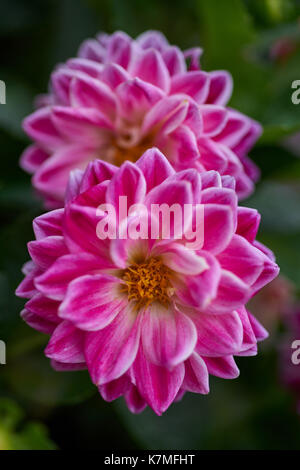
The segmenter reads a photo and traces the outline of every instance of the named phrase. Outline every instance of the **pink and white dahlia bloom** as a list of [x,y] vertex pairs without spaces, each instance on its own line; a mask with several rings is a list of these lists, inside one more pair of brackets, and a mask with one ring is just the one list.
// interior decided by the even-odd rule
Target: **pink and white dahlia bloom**
[[[32,259],[24,268],[25,278],[17,289],[18,295],[29,299],[22,314],[23,319],[34,328],[52,336],[44,353],[52,360],[53,367],[61,371],[87,367],[92,380],[105,400],[110,401],[123,395],[131,411],[139,413],[147,404],[159,415],[187,391],[205,394],[209,392],[209,373],[224,378],[235,378],[240,374],[232,356],[249,356],[257,354],[257,342],[268,336],[264,329],[245,307],[246,302],[277,275],[278,269],[271,252],[255,240],[260,218],[256,210],[238,206],[233,178],[211,171],[200,173],[194,168],[176,172],[160,151],[154,148],[149,150],[135,163],[126,161],[119,168],[101,160],[92,161],[84,172],[77,170],[71,174],[64,208],[54,210],[36,218],[33,223],[36,240],[29,243],[28,248]],[[98,209],[101,204],[109,204],[118,211],[120,197],[126,197],[130,208],[135,204],[148,208],[155,205],[203,207],[203,239],[200,247],[187,248],[185,237],[194,222],[194,217],[185,219],[183,237],[179,238],[175,218],[171,218],[170,238],[147,238],[121,237],[101,239],[97,230],[105,212]],[[137,212],[133,212],[119,222],[123,228],[137,226]],[[147,223],[156,227],[157,220],[149,210]]]
[[200,69],[199,63],[200,49],[194,49],[184,52],[175,46],[170,45],[160,32],[146,32],[134,40],[121,31],[108,36],[101,34],[96,40],[88,40],[81,46],[78,57],[58,66],[51,76],[50,94],[39,98],[39,109],[24,120],[24,130],[35,143],[24,151],[20,165],[27,171],[34,174],[33,185],[45,199],[48,208],[61,208],[70,171],[76,168],[85,169],[89,162],[99,158],[118,166],[127,160],[135,162],[144,151],[155,146],[163,152],[176,170],[195,168],[200,172],[212,170],[235,177],[238,197],[245,197],[251,193],[259,171],[246,155],[262,131],[260,125],[248,117],[226,106],[232,91],[232,79],[227,71],[206,72]]

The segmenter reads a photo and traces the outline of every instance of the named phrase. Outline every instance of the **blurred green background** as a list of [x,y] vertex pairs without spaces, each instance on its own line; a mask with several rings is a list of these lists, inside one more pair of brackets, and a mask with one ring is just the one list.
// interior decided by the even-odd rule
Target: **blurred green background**
[[139,449],[300,449],[300,417],[296,414],[295,399],[281,384],[278,372],[278,353],[283,332],[280,317],[281,303],[271,291],[271,308],[267,300],[256,303],[254,312],[271,332],[270,338],[262,344],[258,357],[237,359],[242,376],[234,382],[211,378],[211,392],[208,396],[186,395],[182,401],[172,406],[163,417],[157,417],[150,409],[137,416],[129,414],[121,398],[112,405],[104,402],[91,384],[86,372],[60,373],[52,371],[42,352],[48,339],[26,326],[18,317],[24,302],[14,297],[14,290],[22,278],[21,266],[28,258],[26,244],[32,237],[31,219],[42,212],[42,205],[31,192],[30,178],[18,166],[18,159],[27,142],[21,128],[21,119],[32,111],[34,95],[46,91],[50,72],[57,63],[75,55],[82,40],[101,31],[123,30],[134,37],[147,29],[160,29],[171,42],[185,48],[199,45],[205,49],[201,64],[205,70],[226,68],[233,74],[235,87],[230,105],[262,122],[266,131],[250,155],[262,169],[262,177],[253,196],[244,203],[255,207],[261,212],[263,220],[259,236],[276,254],[283,275],[293,283],[296,296],[300,286],[300,159],[300,145],[294,138],[292,146],[289,137],[300,131],[300,107],[291,103],[291,82],[300,78],[300,1],[276,0],[143,0],[1,0],[0,32],[1,50],[0,79],[5,81],[7,88],[6,105],[0,105],[0,136],[1,158],[0,183],[0,338],[7,343],[7,365],[0,365],[0,449]]

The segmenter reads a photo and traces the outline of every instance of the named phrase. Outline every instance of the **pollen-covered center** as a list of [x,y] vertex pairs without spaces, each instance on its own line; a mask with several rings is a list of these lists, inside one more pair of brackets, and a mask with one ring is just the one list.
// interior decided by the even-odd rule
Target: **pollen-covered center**
[[170,303],[170,297],[174,294],[174,289],[170,281],[171,275],[171,271],[168,267],[164,265],[161,259],[157,257],[152,257],[142,263],[135,263],[125,269],[122,278],[125,282],[125,284],[121,291],[128,293],[128,300],[133,300],[137,302],[137,308],[146,307],[153,302],[157,301],[166,306]]

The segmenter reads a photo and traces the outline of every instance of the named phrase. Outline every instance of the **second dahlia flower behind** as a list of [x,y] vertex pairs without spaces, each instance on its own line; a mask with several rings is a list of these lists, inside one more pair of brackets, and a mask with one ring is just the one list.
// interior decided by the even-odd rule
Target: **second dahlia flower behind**
[[89,162],[99,158],[119,166],[126,160],[135,162],[146,149],[156,146],[162,151],[176,170],[194,168],[200,172],[213,170],[236,177],[236,192],[241,198],[250,194],[258,177],[258,168],[247,158],[247,153],[261,133],[260,125],[248,117],[226,106],[232,92],[232,79],[227,71],[206,72],[200,69],[199,60],[201,50],[197,48],[184,52],[177,47],[170,45],[161,33],[149,31],[134,40],[120,31],[109,36],[102,34],[96,39],[87,41],[80,47],[79,56],[58,66],[51,76],[49,94],[38,99],[39,109],[25,119],[24,130],[34,142],[24,153],[21,160],[21,166],[33,175],[33,185],[44,198],[48,208],[62,207],[70,170],[77,168],[84,170]]

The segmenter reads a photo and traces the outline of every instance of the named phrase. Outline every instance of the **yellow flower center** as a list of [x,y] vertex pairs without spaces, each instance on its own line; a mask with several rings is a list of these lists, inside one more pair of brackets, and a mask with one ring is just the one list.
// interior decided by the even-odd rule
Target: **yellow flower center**
[[172,286],[170,281],[171,275],[171,270],[165,266],[160,258],[156,257],[152,257],[142,263],[135,263],[124,270],[122,278],[125,283],[122,288],[122,292],[125,292],[128,296],[128,300],[132,300],[137,302],[137,308],[146,307],[156,301],[160,302],[163,306],[168,306],[170,299],[174,292],[174,288]]

